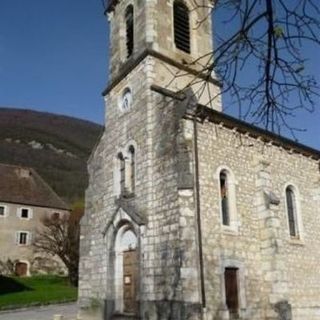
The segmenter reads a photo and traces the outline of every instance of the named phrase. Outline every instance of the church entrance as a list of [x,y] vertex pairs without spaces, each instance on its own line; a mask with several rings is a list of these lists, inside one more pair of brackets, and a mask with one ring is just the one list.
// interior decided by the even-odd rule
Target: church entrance
[[137,237],[130,225],[124,225],[119,230],[116,237],[115,248],[115,270],[114,274],[115,284],[115,313],[133,314],[137,315],[139,310],[139,254]]
[[138,310],[137,298],[136,293],[137,293],[138,275],[138,267],[137,250],[128,250],[123,253],[123,271],[124,275],[123,280],[123,289],[124,311],[126,313],[132,313],[136,314]]

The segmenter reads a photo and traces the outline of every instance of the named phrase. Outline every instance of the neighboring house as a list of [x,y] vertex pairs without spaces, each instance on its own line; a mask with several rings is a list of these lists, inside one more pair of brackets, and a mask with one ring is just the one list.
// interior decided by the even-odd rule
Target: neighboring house
[[42,224],[41,219],[48,216],[55,215],[63,215],[69,213],[69,208],[39,175],[33,169],[4,164],[0,164],[0,175],[1,179],[0,188],[0,262],[5,263],[9,258],[14,264],[15,272],[19,275],[29,275],[30,271],[41,272],[51,268],[55,268],[62,269],[62,263],[56,258],[47,257],[35,253],[32,244],[37,229],[41,228]]
[[[104,92],[107,109],[105,132],[89,160],[89,186],[86,193],[86,210],[81,222],[79,300],[84,316],[86,308],[92,312],[97,309],[96,319],[208,320],[233,319],[260,320],[313,320],[320,319],[320,170],[320,152],[223,114],[220,102],[210,100],[221,88],[217,80],[200,73],[206,61],[196,60],[212,50],[212,26],[209,18],[211,1],[205,0],[194,10],[194,0],[113,1],[109,1],[107,10],[110,23],[110,85]],[[194,84],[184,93],[179,92],[189,84]]]

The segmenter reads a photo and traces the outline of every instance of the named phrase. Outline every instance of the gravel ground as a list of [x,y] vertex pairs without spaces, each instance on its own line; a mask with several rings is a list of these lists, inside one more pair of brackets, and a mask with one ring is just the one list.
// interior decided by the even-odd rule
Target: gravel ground
[[77,303],[67,303],[69,304],[64,304],[44,306],[38,307],[15,310],[0,312],[0,320],[53,320],[54,315],[64,315],[64,320],[75,319],[78,311]]

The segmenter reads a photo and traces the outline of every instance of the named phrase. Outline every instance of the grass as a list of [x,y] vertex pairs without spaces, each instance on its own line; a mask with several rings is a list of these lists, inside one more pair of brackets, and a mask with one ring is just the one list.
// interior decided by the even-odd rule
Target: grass
[[68,278],[50,275],[51,276],[46,275],[44,276],[36,276],[23,278],[13,277],[8,277],[0,276],[0,310],[12,308],[24,307],[28,306],[73,301],[77,299],[77,288],[73,287],[68,283]]

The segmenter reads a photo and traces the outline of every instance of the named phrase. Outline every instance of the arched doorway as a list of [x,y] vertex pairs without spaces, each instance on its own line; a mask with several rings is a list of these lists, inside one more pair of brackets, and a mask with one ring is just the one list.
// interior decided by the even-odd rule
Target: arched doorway
[[116,302],[115,306],[116,308],[116,312],[124,313],[137,314],[138,310],[138,285],[139,281],[138,272],[139,268],[138,243],[136,235],[130,225],[124,225],[119,229],[116,237],[115,248],[115,280]]

